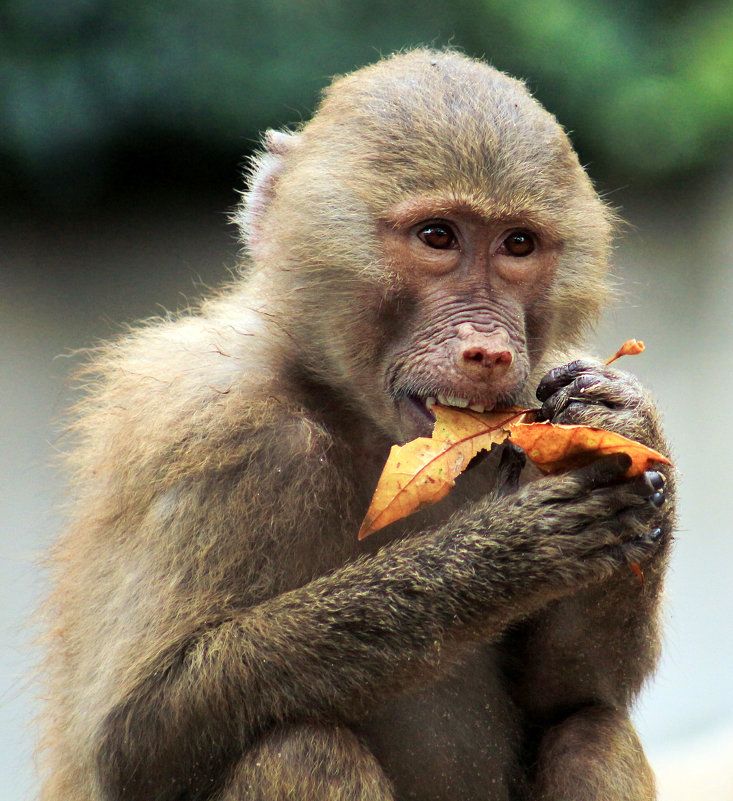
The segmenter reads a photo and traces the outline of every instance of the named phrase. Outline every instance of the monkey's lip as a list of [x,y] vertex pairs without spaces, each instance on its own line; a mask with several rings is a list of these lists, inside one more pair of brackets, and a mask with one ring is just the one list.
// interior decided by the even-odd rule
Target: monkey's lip
[[431,397],[425,398],[418,396],[407,395],[405,399],[416,411],[422,418],[422,419],[434,424],[436,419],[432,409],[436,402],[436,399]]

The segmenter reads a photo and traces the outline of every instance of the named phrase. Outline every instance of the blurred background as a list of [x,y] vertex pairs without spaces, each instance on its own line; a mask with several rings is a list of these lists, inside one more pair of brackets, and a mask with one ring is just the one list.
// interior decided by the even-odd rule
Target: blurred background
[[511,0],[348,0],[239,0],[121,3],[110,0],[0,0],[0,499],[0,801],[27,801],[34,793],[32,752],[34,607],[45,588],[40,558],[59,523],[64,484],[53,466],[59,417],[70,401],[66,378],[80,358],[74,351],[119,333],[124,322],[182,307],[228,276],[239,247],[226,216],[236,202],[244,159],[266,127],[293,126],[308,118],[328,78],[412,45],[454,46],[527,80],[533,92],[565,125],[598,187],[628,222],[615,255],[620,297],[591,344],[598,355],[609,356],[627,337],[645,339],[648,352],[621,365],[639,375],[660,399],[681,477],[679,536],[667,588],[665,657],[636,709],[636,719],[659,778],[662,801],[704,798],[733,799],[733,610],[731,496],[725,477],[733,472],[727,399],[733,390],[733,164],[731,146],[733,99],[733,8],[731,4],[681,0]]

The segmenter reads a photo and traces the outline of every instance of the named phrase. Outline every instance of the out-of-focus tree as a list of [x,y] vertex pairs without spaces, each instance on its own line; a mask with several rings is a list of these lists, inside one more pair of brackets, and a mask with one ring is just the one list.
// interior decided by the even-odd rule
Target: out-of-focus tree
[[148,150],[168,165],[215,153],[230,158],[251,148],[259,130],[272,125],[295,125],[308,114],[332,74],[352,69],[394,50],[421,44],[459,47],[527,80],[535,93],[571,130],[584,158],[593,161],[595,174],[636,173],[639,181],[656,180],[715,165],[730,142],[733,105],[733,7],[728,3],[645,0],[512,0],[403,0],[267,0],[187,0],[120,3],[115,0],[66,0],[62,4],[35,0],[0,0],[0,183],[50,189],[66,182],[104,181],[115,161],[133,162]]

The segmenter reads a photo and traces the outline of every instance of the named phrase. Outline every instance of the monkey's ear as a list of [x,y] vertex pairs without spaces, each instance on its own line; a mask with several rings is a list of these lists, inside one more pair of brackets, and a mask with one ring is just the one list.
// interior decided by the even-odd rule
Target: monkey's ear
[[256,261],[265,254],[267,236],[265,220],[267,210],[276,192],[279,177],[283,170],[288,156],[298,145],[300,135],[285,131],[267,130],[263,138],[264,151],[254,156],[251,162],[247,189],[243,196],[243,201],[233,219],[239,226],[248,249]]
[[264,144],[267,152],[271,154],[283,156],[290,152],[297,143],[299,138],[297,134],[287,131],[279,131],[272,129],[268,129],[264,135]]

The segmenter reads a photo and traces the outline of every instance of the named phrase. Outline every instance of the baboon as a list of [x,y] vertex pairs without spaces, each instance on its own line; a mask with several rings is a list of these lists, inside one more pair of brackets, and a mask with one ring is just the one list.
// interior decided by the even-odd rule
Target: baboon
[[604,427],[666,452],[654,404],[632,377],[582,355],[582,342],[607,296],[607,260],[614,216],[598,197],[562,129],[518,81],[453,51],[418,50],[393,56],[332,82],[312,120],[295,132],[268,132],[237,215],[246,245],[239,279],[192,311],[144,325],[94,354],[84,375],[87,390],[71,426],[72,501],[67,525],[51,557],[53,589],[47,604],[48,639],[44,801],[442,800],[637,801],[654,798],[654,780],[629,718],[629,707],[656,661],[658,603],[673,521],[673,474],[664,466],[627,480],[628,456],[609,457],[561,475],[533,476],[514,445],[499,446],[467,471],[447,498],[358,543],[357,533],[391,445],[431,432],[433,402],[479,409],[540,405],[543,419]]

